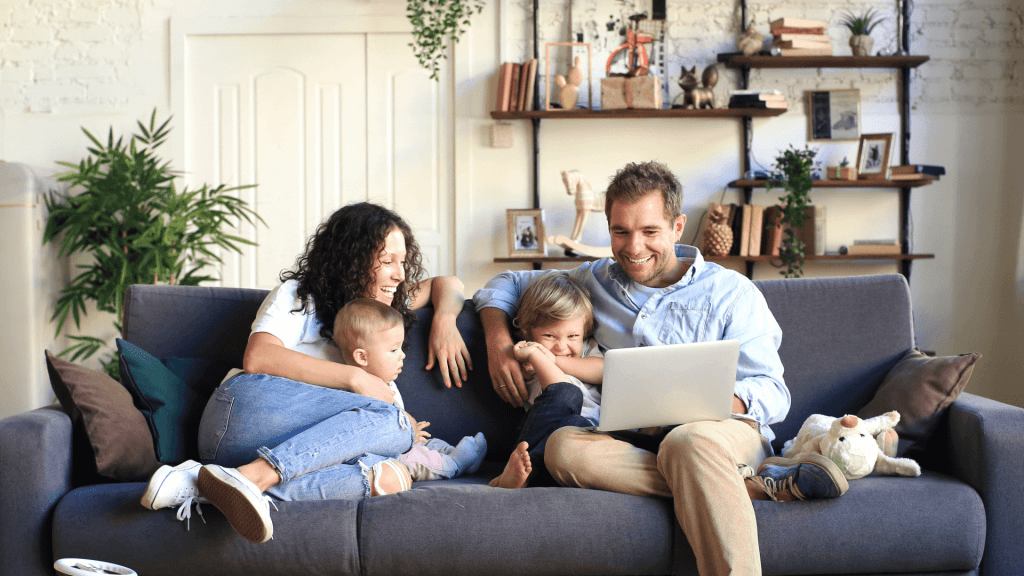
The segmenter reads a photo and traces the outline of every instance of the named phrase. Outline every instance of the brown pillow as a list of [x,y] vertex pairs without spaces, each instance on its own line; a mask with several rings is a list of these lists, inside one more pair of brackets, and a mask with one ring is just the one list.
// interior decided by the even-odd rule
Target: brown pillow
[[118,480],[147,480],[160,465],[156,458],[151,434],[142,413],[134,406],[131,395],[120,383],[101,372],[87,368],[57,357],[46,351],[45,355],[52,388],[65,411],[76,425],[81,424],[91,445],[97,472],[106,478]]
[[873,398],[857,415],[862,418],[870,418],[892,410],[898,411],[901,417],[896,429],[900,437],[897,454],[901,456],[912,447],[923,449],[934,430],[940,416],[962,391],[970,378],[975,362],[982,356],[977,353],[949,356],[929,357],[914,347],[896,363],[886,376]]

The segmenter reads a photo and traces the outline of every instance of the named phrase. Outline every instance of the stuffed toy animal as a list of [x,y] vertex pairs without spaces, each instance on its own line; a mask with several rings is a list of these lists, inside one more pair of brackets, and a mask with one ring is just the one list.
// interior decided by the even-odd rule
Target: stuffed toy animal
[[816,414],[809,416],[794,439],[784,442],[783,453],[784,458],[796,458],[805,453],[819,453],[832,460],[843,472],[847,479],[857,479],[874,472],[884,475],[920,476],[920,467],[914,460],[894,457],[898,436],[893,428],[900,420],[899,412],[893,411],[864,421],[853,414],[838,418]]

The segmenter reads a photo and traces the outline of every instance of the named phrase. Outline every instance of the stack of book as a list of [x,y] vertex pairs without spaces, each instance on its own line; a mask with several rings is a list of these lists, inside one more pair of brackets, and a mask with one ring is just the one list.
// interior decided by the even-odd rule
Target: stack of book
[[[729,255],[746,257],[769,256],[779,256],[784,235],[784,231],[781,225],[781,208],[777,206],[766,206],[746,204],[722,204],[723,212],[726,216],[726,223],[733,230],[733,242]],[[805,208],[806,217],[802,228],[796,231],[796,236],[805,243],[805,254],[823,254],[825,243],[825,207],[812,205]],[[694,242],[703,253],[707,253],[707,247],[703,243],[704,231],[708,224],[706,212],[700,223]]]
[[523,63],[504,62],[498,69],[497,101],[496,111],[508,112],[529,111],[533,110],[533,105],[537,71],[537,59],[532,59]]
[[788,109],[788,103],[784,95],[777,90],[733,90],[731,94],[728,108],[757,108]]
[[781,56],[833,56],[833,48],[829,36],[824,33],[827,22],[821,20],[797,18],[781,18],[770,23],[770,29],[773,36],[773,47],[777,48]]
[[898,241],[890,239],[884,240],[855,240],[852,246],[847,247],[847,255],[854,256],[877,255],[897,255],[901,253],[901,247]]
[[923,179],[938,180],[940,176],[945,174],[945,168],[942,166],[926,165],[902,165],[890,167],[890,180],[919,180]]

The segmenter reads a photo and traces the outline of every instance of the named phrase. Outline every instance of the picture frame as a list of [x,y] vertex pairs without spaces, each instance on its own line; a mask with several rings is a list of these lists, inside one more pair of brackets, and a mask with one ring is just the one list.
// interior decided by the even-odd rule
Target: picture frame
[[858,140],[860,136],[861,115],[860,104],[860,91],[856,89],[838,89],[808,91],[809,129],[810,140]]
[[[551,108],[552,81],[551,70],[551,49],[554,47],[585,47],[587,54],[586,71],[587,69],[585,84],[581,83],[580,87],[581,91],[586,85],[587,93],[587,105],[588,109],[593,109],[592,84],[592,48],[589,43],[569,42],[550,42],[546,44],[545,61],[545,110],[551,111],[570,110],[563,108]],[[573,63],[572,57],[570,57],[569,66],[571,67]],[[565,75],[568,76],[568,67]]]
[[544,209],[506,209],[507,236],[508,248],[510,257],[533,256],[547,257],[547,250],[546,233],[544,223]]
[[892,147],[893,133],[883,133],[879,134],[862,134],[860,140],[857,159],[858,179],[888,179]]

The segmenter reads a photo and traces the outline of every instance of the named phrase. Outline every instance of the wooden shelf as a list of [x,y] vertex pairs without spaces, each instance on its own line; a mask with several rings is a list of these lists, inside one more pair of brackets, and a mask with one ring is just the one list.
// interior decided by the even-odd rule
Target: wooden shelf
[[[817,260],[828,261],[901,261],[923,259],[934,259],[934,254],[889,254],[867,255],[851,255],[827,254],[825,255],[806,255],[805,261],[813,261]],[[597,258],[587,256],[571,257],[566,256],[562,257],[516,257],[494,258],[493,263],[511,263],[534,264],[574,262],[579,263],[597,260]],[[724,256],[720,257],[710,256],[705,256],[705,260],[712,262],[765,262],[780,261],[779,256]]]
[[[934,183],[932,179],[923,178],[912,180],[818,180],[813,181],[813,187],[820,188],[909,188],[925,186]],[[763,180],[734,180],[727,185],[731,188],[766,188],[767,181]]]
[[915,68],[929,60],[929,56],[866,56],[862,57],[854,56],[747,56],[727,54],[718,54],[718,60],[731,68],[884,68]]
[[534,118],[551,119],[604,119],[625,118],[636,119],[649,118],[653,119],[676,118],[739,118],[747,116],[752,117],[768,117],[777,116],[785,113],[788,109],[728,108],[720,109],[641,109],[595,110],[584,109],[564,110],[560,109],[522,112],[511,112],[491,111],[491,117],[496,120],[530,119]]

